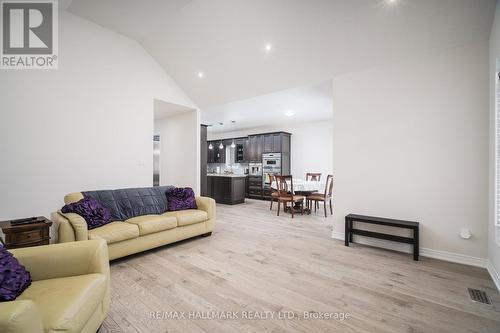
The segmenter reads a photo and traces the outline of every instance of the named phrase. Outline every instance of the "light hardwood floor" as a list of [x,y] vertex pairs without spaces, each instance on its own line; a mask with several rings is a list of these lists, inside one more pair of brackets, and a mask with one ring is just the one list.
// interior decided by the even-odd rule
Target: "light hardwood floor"
[[[110,313],[99,332],[370,332],[500,332],[500,296],[486,270],[427,258],[415,263],[410,255],[356,244],[348,248],[340,241],[331,238],[332,217],[324,219],[321,214],[292,218],[287,213],[277,218],[275,209],[269,212],[269,202],[247,200],[246,204],[233,206],[218,205],[216,229],[211,237],[193,239],[114,261],[111,266],[112,284],[112,300]],[[181,319],[154,319],[150,313],[158,311],[162,314],[175,312],[215,314],[219,311],[236,311],[237,320]],[[490,306],[471,302],[468,297],[467,286],[487,290],[494,304]],[[352,318],[344,320],[303,320],[303,313],[349,313]],[[272,310],[276,315],[292,312],[297,316],[293,319],[242,319],[243,313],[258,314]]]

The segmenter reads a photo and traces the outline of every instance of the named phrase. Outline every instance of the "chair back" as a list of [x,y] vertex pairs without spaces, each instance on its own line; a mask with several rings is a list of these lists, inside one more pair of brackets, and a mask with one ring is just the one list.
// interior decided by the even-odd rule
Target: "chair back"
[[321,173],[306,173],[306,181],[310,181],[308,180],[315,181],[320,181],[321,175]]
[[[278,186],[276,178],[276,176],[272,174],[269,174],[268,177],[269,177],[269,181],[272,191],[278,191]],[[274,182],[276,182],[276,186],[277,186],[275,190],[272,186]]]
[[324,192],[325,198],[330,197],[332,196],[333,192],[333,175],[328,175],[327,178],[325,186],[325,194]]
[[290,175],[282,175],[280,176],[276,175],[275,177],[276,179],[279,197],[289,197],[294,194],[293,193],[293,177]]

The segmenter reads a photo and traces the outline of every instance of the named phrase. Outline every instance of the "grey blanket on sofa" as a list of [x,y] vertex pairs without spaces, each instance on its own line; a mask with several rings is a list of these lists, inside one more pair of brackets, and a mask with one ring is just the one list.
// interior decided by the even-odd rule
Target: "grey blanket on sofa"
[[173,186],[160,186],[158,187],[132,188],[112,190],[108,190],[88,191],[82,192],[83,196],[92,198],[98,201],[109,209],[111,213],[111,221],[121,221],[142,215],[155,214],[161,214],[167,211],[167,198],[165,194],[166,190]]

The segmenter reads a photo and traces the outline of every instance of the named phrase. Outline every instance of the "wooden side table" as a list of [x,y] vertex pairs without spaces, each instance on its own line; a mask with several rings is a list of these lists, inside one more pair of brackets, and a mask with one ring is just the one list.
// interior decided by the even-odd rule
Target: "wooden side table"
[[37,246],[44,245],[48,245],[50,240],[50,235],[49,230],[53,222],[42,216],[40,216],[30,223],[17,225],[12,223],[13,221],[0,221],[0,227],[5,235],[5,247],[8,249]]

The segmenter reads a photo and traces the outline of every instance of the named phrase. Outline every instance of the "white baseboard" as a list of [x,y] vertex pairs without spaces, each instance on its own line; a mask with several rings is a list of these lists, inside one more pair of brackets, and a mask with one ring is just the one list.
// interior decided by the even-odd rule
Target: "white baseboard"
[[[419,251],[421,256],[457,263],[464,264],[477,267],[486,268],[488,267],[488,260],[483,258],[474,257],[466,255],[444,251],[420,247]],[[354,236],[355,243],[372,246],[408,253],[413,253],[412,245],[387,241],[379,239],[355,235]],[[332,232],[332,238],[337,239],[344,240],[344,232]]]
[[498,290],[500,291],[500,275],[492,263],[490,259],[488,262],[487,269],[495,284]]
[[[420,247],[420,255],[426,257],[462,264],[478,267],[486,268],[497,288],[500,292],[500,275],[490,260],[461,254]],[[412,253],[412,246],[410,245],[397,243],[378,239],[354,235],[354,239],[356,243],[366,245],[378,247],[408,253]],[[332,232],[332,238],[344,241],[344,232]]]

